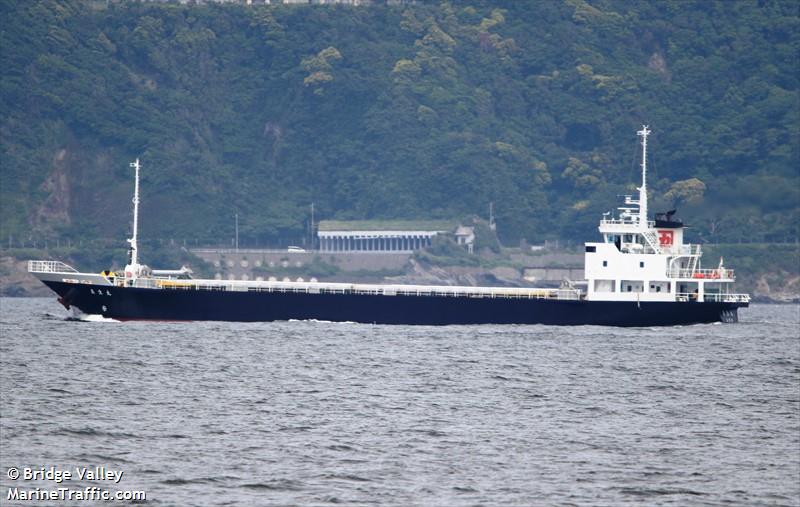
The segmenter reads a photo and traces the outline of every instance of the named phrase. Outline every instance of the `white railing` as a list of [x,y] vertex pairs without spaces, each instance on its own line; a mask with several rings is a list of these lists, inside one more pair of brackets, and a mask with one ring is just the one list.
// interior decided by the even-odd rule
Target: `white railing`
[[667,276],[671,278],[680,278],[698,280],[720,280],[731,281],[735,280],[735,274],[733,269],[721,268],[719,269],[697,269],[693,270],[689,269],[674,269],[668,270]]
[[35,273],[77,273],[78,271],[72,267],[60,261],[53,261],[31,260],[28,263],[28,272]]
[[750,303],[750,294],[715,294],[717,293],[708,294],[708,293],[703,296],[705,301],[721,302]]
[[[720,294],[714,293],[708,294],[704,294],[704,302],[719,302],[742,303],[750,303],[750,294]],[[676,301],[686,302],[689,301],[698,301],[698,293],[676,293]]]
[[[600,222],[601,227],[603,225],[622,226],[626,228],[632,227],[639,228],[640,225],[637,218],[636,220],[630,219],[613,219],[603,218]],[[647,221],[647,226],[652,229],[655,225],[655,221]]]
[[342,294],[400,296],[424,296],[486,298],[579,300],[582,294],[580,290],[572,289],[505,288],[450,286],[399,285],[379,285],[338,283],[245,281],[223,280],[174,280],[151,278],[126,279],[117,277],[114,281],[115,285],[140,288],[170,290],[215,290],[235,292],[261,292],[323,294]]
[[[749,303],[751,299],[749,294],[721,294],[717,295],[712,293],[712,298],[719,296],[718,300],[728,302],[736,302]],[[708,294],[705,298],[708,299]],[[717,300],[716,298],[711,300]]]
[[679,255],[684,256],[697,255],[701,255],[701,249],[700,245],[675,245],[673,246],[662,246],[663,251],[670,254],[674,256]]

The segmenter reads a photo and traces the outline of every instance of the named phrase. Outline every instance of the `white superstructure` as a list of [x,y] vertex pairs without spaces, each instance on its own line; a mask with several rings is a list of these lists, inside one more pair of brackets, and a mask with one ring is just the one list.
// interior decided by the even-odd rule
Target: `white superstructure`
[[618,217],[604,216],[598,227],[604,241],[595,243],[585,243],[585,274],[587,285],[586,299],[594,301],[657,301],[664,302],[687,301],[714,301],[749,302],[749,295],[732,293],[735,278],[733,270],[725,268],[721,261],[717,269],[701,269],[702,250],[700,245],[684,244],[683,223],[672,218],[673,212],[657,215],[655,222],[647,219],[647,138],[651,131],[644,125],[638,133],[642,146],[642,182],[637,200],[625,195],[624,205],[618,208]]

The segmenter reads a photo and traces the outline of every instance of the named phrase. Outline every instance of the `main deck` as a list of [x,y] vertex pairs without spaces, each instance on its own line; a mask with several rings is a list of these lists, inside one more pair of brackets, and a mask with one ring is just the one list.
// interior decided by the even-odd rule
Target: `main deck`
[[538,299],[581,300],[582,292],[577,289],[454,286],[391,284],[371,284],[283,281],[256,281],[185,279],[150,277],[126,278],[121,276],[87,273],[81,273],[65,263],[54,261],[29,261],[28,271],[35,274],[45,275],[47,279],[60,282],[101,285],[109,290],[113,287],[128,287],[144,289],[283,293],[372,295],[391,296],[427,296],[477,298]]

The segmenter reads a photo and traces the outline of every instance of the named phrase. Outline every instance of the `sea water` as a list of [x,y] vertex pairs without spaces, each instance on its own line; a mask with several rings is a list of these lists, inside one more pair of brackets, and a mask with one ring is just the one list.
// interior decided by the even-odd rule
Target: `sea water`
[[[740,323],[657,328],[510,326],[407,327],[315,322],[244,323],[134,323],[75,321],[52,299],[0,299],[0,505],[109,505],[95,495],[144,492],[149,505],[385,505],[396,506],[601,505],[800,505],[800,306],[755,305],[740,312]],[[51,492],[60,488],[86,495],[82,501],[22,501],[19,492]]]

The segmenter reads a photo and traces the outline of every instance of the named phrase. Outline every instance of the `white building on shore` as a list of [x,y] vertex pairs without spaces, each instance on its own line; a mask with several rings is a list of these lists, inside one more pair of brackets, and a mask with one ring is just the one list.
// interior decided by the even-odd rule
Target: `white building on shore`
[[374,221],[320,221],[317,233],[320,251],[327,252],[410,252],[430,246],[433,238],[439,234],[451,232],[456,224],[445,221],[422,221],[376,220]]

